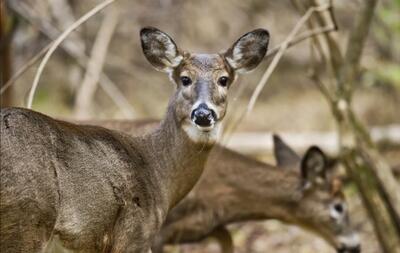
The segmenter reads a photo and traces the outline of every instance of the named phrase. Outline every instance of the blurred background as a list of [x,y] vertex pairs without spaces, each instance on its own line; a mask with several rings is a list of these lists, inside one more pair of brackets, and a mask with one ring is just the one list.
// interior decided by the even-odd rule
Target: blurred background
[[[254,0],[185,1],[181,0],[119,0],[85,23],[61,45],[46,66],[33,102],[33,109],[58,118],[75,119],[128,119],[161,118],[174,88],[166,75],[153,69],[142,54],[139,38],[139,29],[144,26],[154,26],[170,34],[180,48],[194,52],[219,52],[227,48],[242,34],[258,27],[269,29],[271,35],[270,48],[275,47],[284,40],[301,16],[293,5],[292,1]],[[305,40],[286,52],[259,98],[253,111],[241,123],[232,139],[231,145],[240,151],[272,163],[270,145],[249,141],[247,150],[236,144],[243,134],[261,135],[273,132],[282,133],[282,137],[305,135],[309,142],[304,144],[292,141],[300,153],[311,142],[319,142],[312,136],[328,135],[336,130],[335,123],[328,105],[309,77],[310,61],[310,44]],[[383,132],[390,130],[392,135],[399,136],[400,112],[400,0],[382,0],[378,4],[362,59],[362,67],[353,100],[354,110],[367,126]],[[92,0],[11,0],[6,9],[2,0],[1,30],[1,60],[2,84],[72,23],[100,2]],[[272,221],[237,224],[231,226],[237,252],[273,252],[277,253],[292,252],[335,252],[323,240],[299,228]],[[246,107],[252,92],[271,61],[267,60],[251,74],[240,77],[231,90],[231,99],[228,114],[233,115],[241,111]],[[361,232],[364,252],[375,253],[380,251],[370,223],[353,186],[349,184],[346,189],[353,219]],[[2,105],[24,107],[39,63],[36,63],[11,86],[2,96]],[[360,1],[335,0],[334,4],[339,30],[333,34],[343,50]],[[91,82],[80,64],[86,67],[89,61],[94,69],[103,67],[103,73],[89,94],[79,100],[83,82]],[[389,164],[396,168],[400,167],[400,144],[394,140],[388,139],[381,149]],[[196,245],[190,245],[168,248],[172,252],[219,252],[217,245],[212,240]],[[334,152],[330,142],[326,145],[329,152]]]

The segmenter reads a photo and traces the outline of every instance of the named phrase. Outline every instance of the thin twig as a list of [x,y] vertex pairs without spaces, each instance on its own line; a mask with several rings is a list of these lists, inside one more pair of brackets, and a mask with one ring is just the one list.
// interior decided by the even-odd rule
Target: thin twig
[[[117,86],[105,73],[101,73],[100,80],[100,86],[111,99],[117,106],[126,117],[131,118],[135,116],[135,110],[127,99]],[[18,4],[15,3],[10,6],[15,12],[40,31],[44,35],[50,39],[54,41],[59,37],[58,31],[52,24],[42,20],[39,22],[34,19],[31,14],[27,13],[30,9],[23,5],[20,8]],[[65,51],[82,69],[85,69],[89,57],[85,55],[84,52],[77,50],[68,43],[64,43],[69,40],[65,40],[59,47]],[[30,60],[28,65],[24,65],[23,70],[19,71],[12,78],[12,82],[8,82],[6,89],[12,85],[18,78],[28,70],[30,66],[31,66],[45,54],[47,50],[43,49],[43,50]],[[49,43],[48,48],[50,48],[52,43]]]
[[[300,43],[305,40],[328,32],[335,31],[336,29],[334,26],[330,25],[330,26],[318,28],[306,31],[301,34],[297,36],[291,41],[289,42],[288,47],[289,48],[294,46],[299,43]],[[231,106],[234,108],[235,104],[238,99],[243,93],[245,89],[245,85],[244,87],[243,85],[239,87],[234,96],[233,102]],[[268,51],[264,59],[264,60],[269,59],[277,53],[282,45],[283,44],[279,44],[279,45]],[[233,118],[228,118],[230,119],[226,119],[226,125],[232,125]]]
[[33,65],[48,51],[52,44],[53,43],[49,43],[48,45],[41,49],[38,53],[28,60],[28,62],[23,65],[6,83],[1,89],[0,91],[0,95],[4,93],[16,80],[18,80],[21,75],[22,75]]
[[47,52],[39,66],[38,70],[35,76],[29,95],[27,104],[27,108],[31,108],[36,89],[43,71],[47,63],[51,56],[57,48],[65,39],[70,33],[76,29],[90,18],[103,9],[115,1],[116,0],[106,0],[98,5],[79,19],[73,24],[56,39],[50,48]]
[[309,76],[321,93],[324,96],[331,107],[331,109],[333,108],[335,101],[334,95],[332,93],[323,82],[320,78],[317,72],[317,71],[319,64],[316,58],[315,52],[317,52],[320,56],[323,61],[323,65],[327,65],[326,57],[324,57],[324,52],[320,50],[320,47],[315,46],[316,42],[314,40],[311,45],[311,51],[310,49],[311,55],[311,59],[312,65],[311,72]]
[[301,18],[292,31],[282,44],[278,52],[266,71],[260,81],[257,85],[255,90],[253,93],[247,108],[246,114],[250,113],[252,110],[258,97],[268,80],[274,70],[279,62],[279,61],[288,47],[290,42],[298,32],[304,24],[310,17],[315,11],[325,11],[330,7],[328,6],[323,6],[311,7],[302,18]]
[[230,134],[234,132],[236,128],[240,123],[252,110],[261,92],[269,79],[269,78],[279,62],[284,53],[287,49],[290,43],[305,23],[310,17],[314,12],[326,11],[329,7],[329,5],[321,5],[323,6],[310,7],[308,10],[301,18],[281,45],[278,51],[259,82],[256,87],[250,99],[246,109],[238,118],[237,121],[233,122],[230,129],[225,131],[226,140],[228,139]]
[[[343,64],[343,56],[339,46],[339,44],[336,39],[329,34],[325,34],[323,37],[329,50],[329,57],[330,63],[329,65],[334,75],[337,75],[339,71],[339,67]],[[329,0],[330,7],[328,10],[330,21],[335,27],[336,30],[338,30],[338,26],[335,15],[333,7],[333,0]],[[317,12],[316,19],[319,25],[324,25],[326,22],[324,17],[318,13]],[[317,0],[308,0],[309,4],[311,5],[316,4]]]
[[114,9],[112,9],[108,12],[107,12],[103,20],[93,46],[91,56],[87,64],[86,72],[81,85],[78,90],[76,99],[74,107],[74,111],[76,116],[82,118],[88,116],[90,110],[90,106],[97,88],[97,84],[100,78],[108,49],[109,44],[113,35],[118,22],[118,12]]
[[378,0],[367,0],[364,7],[360,12],[364,15],[360,15],[356,21],[356,23],[350,33],[342,67],[341,67],[338,79],[338,87],[341,91],[343,98],[349,101],[352,95],[352,89],[354,80],[360,64],[360,60],[366,39],[369,32],[370,24],[372,19],[374,10]]
[[[315,36],[333,31],[337,31],[334,25],[329,25],[329,26],[313,29],[305,32],[296,37],[291,41],[288,44],[288,48],[289,48],[307,39],[315,37]],[[282,44],[280,44],[272,49],[268,51],[268,52],[265,57],[265,59],[268,59],[278,53],[279,49],[281,48]]]

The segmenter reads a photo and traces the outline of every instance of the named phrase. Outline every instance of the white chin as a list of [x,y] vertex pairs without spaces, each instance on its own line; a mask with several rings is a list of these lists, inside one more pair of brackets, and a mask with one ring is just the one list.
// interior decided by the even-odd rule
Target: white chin
[[210,126],[206,127],[202,127],[193,123],[191,124],[187,124],[183,126],[183,128],[186,133],[191,140],[196,143],[212,144],[216,142],[220,134],[220,128],[221,128],[219,123],[216,123]]
[[342,245],[346,245],[346,247],[348,247],[352,248],[357,246],[360,245],[360,239],[358,234],[354,233],[351,233],[345,236],[341,236],[339,239],[339,241]]
[[215,124],[213,123],[212,125],[204,127],[203,126],[195,125],[197,128],[198,129],[203,132],[210,132],[215,128]]

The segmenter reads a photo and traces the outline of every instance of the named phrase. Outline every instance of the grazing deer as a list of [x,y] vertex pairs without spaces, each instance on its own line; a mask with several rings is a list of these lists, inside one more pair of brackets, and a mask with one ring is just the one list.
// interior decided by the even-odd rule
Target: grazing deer
[[181,51],[168,35],[155,28],[143,28],[140,33],[143,52],[149,62],[157,69],[168,73],[170,78],[177,88],[169,103],[166,115],[159,127],[147,134],[134,137],[123,133],[93,126],[81,126],[53,119],[40,113],[20,108],[1,109],[0,220],[0,251],[10,253],[25,252],[52,252],[61,249],[71,252],[112,252],[147,253],[169,210],[188,193],[200,177],[210,150],[218,136],[226,110],[227,92],[237,74],[252,70],[261,62],[266,53],[269,37],[267,30],[258,29],[243,35],[226,52],[218,54],[195,54]]
[[[189,195],[184,198],[176,207],[171,210],[153,248],[154,253],[162,252],[162,244],[172,244],[197,242],[209,236],[217,238],[224,253],[233,253],[233,242],[229,233],[224,226],[234,222],[254,220],[276,219],[308,229],[321,236],[339,252],[360,253],[360,243],[357,235],[353,230],[349,221],[348,210],[341,187],[340,181],[334,177],[328,167],[332,166],[321,150],[316,147],[310,147],[302,159],[279,137],[274,135],[274,153],[277,163],[276,167],[264,163],[219,146],[215,146],[207,162],[206,168],[200,180]],[[156,125],[155,121],[142,122],[138,121],[93,121],[89,123],[127,132],[133,135],[150,129]]]

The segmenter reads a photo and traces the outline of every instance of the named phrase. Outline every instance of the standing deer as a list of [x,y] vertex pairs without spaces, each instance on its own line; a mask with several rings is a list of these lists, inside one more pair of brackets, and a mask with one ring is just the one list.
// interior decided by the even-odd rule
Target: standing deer
[[169,103],[166,115],[159,127],[147,134],[134,137],[123,133],[93,126],[81,126],[53,119],[40,113],[20,108],[1,109],[0,220],[0,251],[10,253],[25,252],[55,252],[58,248],[70,252],[112,252],[147,253],[169,210],[188,193],[200,177],[210,150],[218,136],[226,110],[227,92],[237,74],[252,70],[261,62],[266,53],[269,37],[267,30],[258,29],[243,35],[226,52],[218,54],[197,54],[181,51],[169,36],[156,28],[143,28],[140,33],[142,48],[147,60],[157,69],[168,73],[171,80],[177,88]]
[[[330,163],[322,151],[316,147],[310,147],[302,159],[279,137],[275,135],[273,139],[274,143],[274,153],[278,166],[272,166],[219,146],[214,147],[206,165],[203,175],[190,194],[183,199],[168,215],[165,223],[157,239],[153,252],[160,253],[164,244],[190,243],[197,242],[209,236],[217,239],[224,253],[233,253],[233,240],[224,226],[231,223],[254,220],[277,219],[287,223],[296,225],[312,231],[323,238],[329,243],[340,253],[360,253],[360,243],[357,235],[352,229],[348,215],[348,208],[338,179],[332,176]],[[156,121],[92,121],[90,123],[126,132],[132,135],[147,131],[156,125]]]

